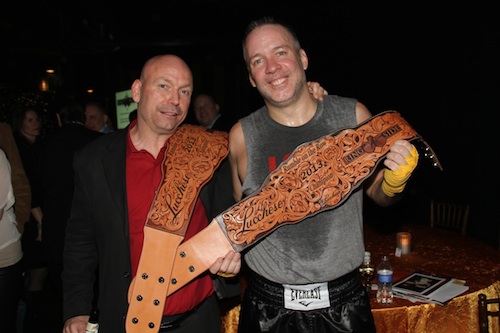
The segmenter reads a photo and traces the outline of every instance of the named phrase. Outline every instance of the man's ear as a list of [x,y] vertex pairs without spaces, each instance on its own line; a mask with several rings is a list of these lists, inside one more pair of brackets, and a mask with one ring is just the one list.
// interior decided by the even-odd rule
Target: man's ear
[[136,79],[133,83],[131,87],[131,90],[132,96],[131,96],[135,103],[137,103],[140,101],[140,97],[141,81],[138,79]]
[[62,123],[59,113],[56,113],[56,118],[58,126],[59,127],[63,126],[62,125]]
[[255,88],[256,87],[256,83],[255,82],[249,73],[249,80],[253,88],[254,87]]
[[306,53],[304,49],[300,49],[299,52],[300,57],[303,67],[304,70],[307,70],[308,66],[308,58]]

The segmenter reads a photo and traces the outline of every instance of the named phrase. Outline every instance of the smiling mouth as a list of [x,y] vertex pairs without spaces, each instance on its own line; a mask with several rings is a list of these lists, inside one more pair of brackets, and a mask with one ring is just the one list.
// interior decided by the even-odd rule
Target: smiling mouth
[[176,117],[180,115],[181,113],[174,109],[168,108],[170,109],[163,110],[159,110],[160,113],[164,115],[169,116]]
[[271,86],[276,86],[281,84],[286,81],[286,78],[279,78],[281,79],[277,79],[270,82]]

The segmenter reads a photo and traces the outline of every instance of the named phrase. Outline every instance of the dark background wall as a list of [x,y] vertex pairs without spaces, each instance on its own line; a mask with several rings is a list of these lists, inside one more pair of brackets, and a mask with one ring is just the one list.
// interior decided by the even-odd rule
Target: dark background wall
[[[423,160],[409,185],[408,195],[398,206],[383,210],[367,206],[368,218],[390,221],[427,223],[428,199],[432,197],[471,203],[469,234],[497,246],[500,221],[497,205],[499,182],[499,161],[496,142],[500,78],[498,10],[493,5],[480,2],[444,2],[332,1],[324,3],[309,2],[294,6],[286,1],[255,1],[189,0],[178,2],[147,0],[114,6],[96,1],[69,1],[65,3],[30,0],[5,4],[2,13],[0,36],[2,43],[1,58],[5,68],[0,78],[0,116],[7,120],[10,106],[19,99],[33,99],[42,104],[48,119],[60,97],[69,94],[85,95],[86,88],[94,88],[94,96],[106,100],[110,113],[114,112],[114,92],[129,88],[146,58],[159,53],[175,53],[185,58],[192,68],[195,79],[195,91],[211,91],[221,103],[223,112],[239,118],[261,106],[263,101],[249,84],[241,53],[241,36],[248,21],[266,15],[272,15],[287,22],[294,27],[311,62],[307,72],[309,80],[320,82],[330,93],[359,98],[374,114],[389,109],[398,110],[433,147],[445,169],[440,173]],[[44,77],[49,81],[50,92],[38,92],[40,80]],[[48,76],[43,72],[49,65],[56,69],[56,74]]]

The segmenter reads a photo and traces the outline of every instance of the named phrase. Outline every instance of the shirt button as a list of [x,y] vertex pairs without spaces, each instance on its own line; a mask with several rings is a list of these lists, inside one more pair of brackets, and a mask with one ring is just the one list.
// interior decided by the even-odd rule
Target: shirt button
[[130,276],[130,272],[124,272],[124,278],[129,278]]

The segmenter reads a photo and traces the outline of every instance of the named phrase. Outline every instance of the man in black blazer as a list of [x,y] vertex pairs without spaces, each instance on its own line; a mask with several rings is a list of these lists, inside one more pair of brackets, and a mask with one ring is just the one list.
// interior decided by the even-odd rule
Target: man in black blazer
[[75,152],[83,147],[88,143],[98,138],[104,134],[84,128],[85,115],[83,103],[75,101],[69,101],[64,104],[56,114],[58,124],[58,128],[40,142],[37,152],[37,164],[40,174],[41,183],[43,215],[42,230],[42,259],[48,264],[49,279],[56,294],[55,300],[57,300],[55,312],[58,316],[51,321],[59,323],[58,331],[62,330],[62,282],[61,278],[62,268],[62,261],[66,223],[70,215],[71,204],[73,193],[73,159]]
[[[162,176],[161,167],[168,141],[186,117],[193,88],[193,79],[190,69],[182,59],[173,55],[160,55],[152,58],[145,63],[140,76],[132,85],[132,97],[138,105],[138,117],[125,129],[108,134],[89,144],[75,156],[75,189],[71,214],[66,231],[63,278],[64,286],[64,318],[66,322],[63,332],[84,332],[92,307],[94,271],[99,268],[99,288],[98,303],[100,332],[125,333],[125,320],[128,308],[127,292],[136,270],[142,246],[144,223]],[[241,255],[230,250],[224,258],[219,258],[206,274],[202,274],[166,299],[162,326],[170,332],[193,332],[220,333],[220,319],[218,306],[211,275],[216,273],[237,274],[241,266]],[[185,239],[205,227],[212,217],[228,207],[233,201],[231,194],[218,192],[218,172],[202,189],[189,225]],[[157,326],[152,332],[159,332]]]

